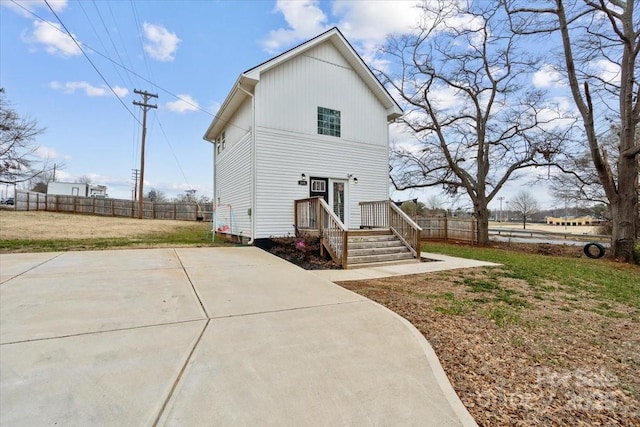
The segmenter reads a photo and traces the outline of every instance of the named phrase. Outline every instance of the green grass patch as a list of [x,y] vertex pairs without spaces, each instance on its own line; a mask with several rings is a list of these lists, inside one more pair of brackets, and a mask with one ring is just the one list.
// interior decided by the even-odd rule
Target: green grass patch
[[154,233],[132,237],[67,239],[19,240],[0,240],[0,252],[40,252],[82,250],[95,250],[116,248],[159,246],[223,246],[232,244],[228,240],[217,237],[212,242],[212,235],[207,226],[197,223],[192,225],[178,228],[169,232]]
[[448,315],[463,315],[469,312],[472,307],[472,303],[469,301],[456,299],[455,295],[451,292],[447,292],[441,296],[448,302],[448,306],[436,306],[435,310],[441,313]]
[[496,281],[492,280],[472,278],[466,278],[461,282],[468,287],[471,292],[492,292],[499,289],[500,287]]
[[439,243],[429,243],[422,248],[427,252],[439,253],[458,257],[474,259],[498,263],[504,265],[498,269],[498,275],[523,280],[534,288],[539,294],[549,293],[552,287],[547,282],[554,282],[561,286],[564,291],[576,294],[583,292],[588,292],[601,300],[619,302],[635,308],[640,308],[640,267],[626,264],[615,263],[605,260],[596,260],[585,258],[574,258],[558,256],[549,256],[492,248],[467,246]]
[[496,325],[500,327],[504,327],[510,324],[519,324],[521,320],[519,312],[511,307],[503,305],[496,305],[482,311],[482,314],[489,319],[496,323]]

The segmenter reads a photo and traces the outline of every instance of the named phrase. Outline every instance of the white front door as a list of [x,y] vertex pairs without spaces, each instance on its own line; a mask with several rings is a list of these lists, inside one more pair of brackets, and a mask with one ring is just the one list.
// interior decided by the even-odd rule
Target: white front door
[[348,195],[347,180],[330,179],[329,196],[330,207],[333,211],[348,228]]

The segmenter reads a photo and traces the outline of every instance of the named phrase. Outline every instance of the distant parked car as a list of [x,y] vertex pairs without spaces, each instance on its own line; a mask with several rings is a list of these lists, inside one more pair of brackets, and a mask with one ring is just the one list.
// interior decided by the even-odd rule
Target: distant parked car
[[8,198],[1,201],[0,203],[6,205],[14,205],[15,202],[13,197],[9,198]]

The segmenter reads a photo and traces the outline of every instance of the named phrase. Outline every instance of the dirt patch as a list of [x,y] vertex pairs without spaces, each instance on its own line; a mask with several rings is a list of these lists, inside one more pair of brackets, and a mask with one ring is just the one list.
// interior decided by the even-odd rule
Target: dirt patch
[[407,319],[420,330],[434,348],[454,388],[480,426],[640,426],[640,312],[635,308],[611,302],[604,303],[587,295],[578,295],[551,282],[535,288],[521,280],[510,277],[499,268],[480,268],[362,281],[341,282],[341,286],[379,302]]
[[579,257],[585,256],[584,255],[583,251],[584,245],[559,245],[544,243],[524,243],[502,242],[491,242],[489,247],[497,248],[505,250],[515,251],[533,254],[538,254],[552,256]]
[[0,210],[0,239],[7,240],[32,240],[102,238],[133,237],[148,235],[152,233],[160,233],[193,226],[194,222],[188,221],[160,220],[142,220],[130,218],[94,216],[90,215],[68,214],[42,211],[28,212],[19,212],[7,210]]

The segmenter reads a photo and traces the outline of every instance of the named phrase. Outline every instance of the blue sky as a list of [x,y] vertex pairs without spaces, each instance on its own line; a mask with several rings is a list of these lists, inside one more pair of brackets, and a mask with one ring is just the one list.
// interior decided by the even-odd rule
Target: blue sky
[[[239,73],[337,24],[366,59],[388,33],[407,29],[414,24],[417,14],[412,1],[402,2],[298,1],[291,2],[245,1],[49,1],[49,5],[82,46],[100,74],[64,32],[57,18],[44,1],[22,1],[0,0],[0,86],[5,88],[6,97],[19,114],[35,118],[47,131],[38,137],[39,155],[65,166],[57,172],[58,181],[72,181],[82,176],[89,176],[93,183],[107,185],[110,197],[131,197],[133,168],[139,168],[141,110],[131,103],[141,98],[133,93],[134,88],[158,94],[157,109],[149,112],[145,164],[145,192],[153,188],[172,196],[192,188],[205,195],[212,192],[212,146],[201,138]],[[122,63],[130,72],[112,63]],[[113,90],[109,89],[99,74],[104,77]]]
[[[130,0],[108,1],[49,0],[52,11],[43,0],[24,1],[0,0],[0,86],[5,88],[6,97],[19,114],[35,118],[46,131],[38,139],[40,155],[65,166],[58,172],[58,181],[71,181],[87,175],[94,184],[107,185],[110,197],[131,198],[133,184],[132,169],[140,167],[141,110],[131,103],[141,98],[132,89],[145,90],[160,95],[153,101],[159,108],[149,112],[145,169],[145,193],[154,188],[171,197],[194,188],[199,196],[212,193],[212,146],[201,137],[240,73],[334,26],[338,26],[367,63],[377,64],[376,50],[389,34],[407,32],[417,24],[420,14],[413,0],[401,1],[298,0],[292,1],[134,1]],[[534,75],[534,84],[550,88],[559,80],[551,68]],[[65,33],[53,12],[80,43],[95,68]],[[424,200],[426,195],[420,192],[391,193],[394,199],[419,197]]]

